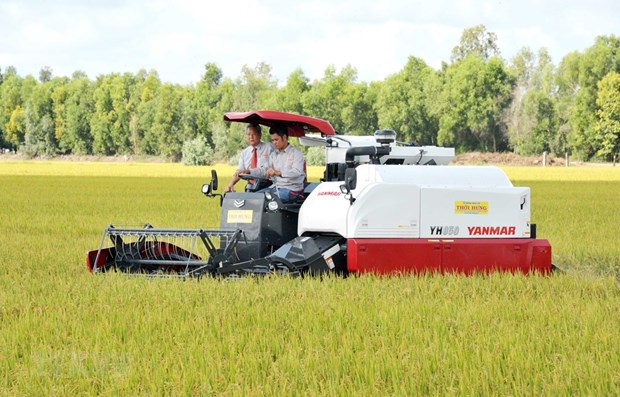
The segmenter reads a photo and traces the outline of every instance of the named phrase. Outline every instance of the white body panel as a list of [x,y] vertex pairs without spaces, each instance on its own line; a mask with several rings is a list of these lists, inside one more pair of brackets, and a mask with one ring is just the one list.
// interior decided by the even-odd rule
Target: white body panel
[[347,221],[347,238],[419,238],[420,212],[420,187],[412,184],[381,183],[375,182],[366,185],[359,193],[356,200],[349,210]]
[[[390,154],[382,157],[381,164],[423,165],[432,160],[438,165],[446,165],[451,161],[455,154],[454,148],[448,148],[433,146],[421,146],[417,147],[409,146],[400,146],[395,143],[390,144],[391,150]],[[352,147],[361,147],[378,146],[374,136],[350,136],[342,135],[329,137],[331,140],[331,146],[327,145],[326,138],[316,135],[307,135],[304,137],[299,137],[299,143],[305,146],[326,146],[326,163],[344,163],[347,150]],[[369,155],[355,156],[354,160],[361,164],[370,162]]]
[[[459,189],[426,187],[422,188],[421,205],[422,220],[420,237],[425,238],[503,238],[530,237],[529,219],[530,215],[529,204],[529,188],[506,187],[492,188],[477,188]],[[521,208],[521,201],[524,197],[524,204]]]
[[460,167],[377,165],[362,165],[357,168],[357,187],[351,192],[356,201],[351,205],[340,191],[341,182],[326,182],[319,185],[306,200],[300,209],[298,231],[299,235],[309,232],[321,232],[336,233],[347,238],[504,238],[529,237],[530,201],[530,188],[513,187],[506,175],[498,167]]
[[489,166],[450,166],[446,167],[438,166],[410,166],[386,165],[379,166],[375,165],[362,165],[357,167],[357,188],[359,189],[364,183],[381,182],[402,183],[415,184],[419,186],[436,187],[445,186],[454,187],[479,187],[483,188],[504,187],[512,187],[512,183],[500,168]]
[[298,235],[300,236],[307,232],[315,232],[335,233],[344,237],[347,236],[347,218],[350,207],[349,201],[345,199],[340,190],[340,186],[343,182],[322,182],[317,186],[305,200],[300,209],[298,225]]

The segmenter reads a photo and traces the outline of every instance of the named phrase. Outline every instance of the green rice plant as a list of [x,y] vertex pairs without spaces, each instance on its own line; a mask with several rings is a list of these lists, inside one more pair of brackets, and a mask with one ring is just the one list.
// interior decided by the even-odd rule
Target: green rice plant
[[620,225],[620,168],[608,167],[571,167],[567,168],[557,167],[538,168],[524,167],[507,167],[505,170],[515,186],[530,186],[532,194],[532,222],[537,223],[539,236],[548,239],[552,245],[554,262],[559,266],[574,271],[593,271],[620,275],[620,246],[617,242]]
[[[210,167],[185,167],[173,164],[27,162],[1,163],[0,171],[0,395],[15,396],[48,395],[269,395],[360,395],[620,395],[620,285],[612,270],[618,268],[617,226],[618,180],[612,168],[551,176],[543,168],[507,169],[515,185],[531,186],[533,206],[532,221],[539,225],[539,237],[551,240],[555,261],[571,271],[549,277],[497,274],[470,276],[449,275],[300,278],[273,277],[232,280],[205,279],[185,281],[128,277],[119,274],[91,275],[85,267],[85,251],[98,248],[105,225],[150,223],[162,227],[218,227],[220,205],[200,194],[200,185],[208,180]],[[222,184],[227,183],[235,167],[216,166]],[[310,168],[309,173],[318,179],[322,170]]]

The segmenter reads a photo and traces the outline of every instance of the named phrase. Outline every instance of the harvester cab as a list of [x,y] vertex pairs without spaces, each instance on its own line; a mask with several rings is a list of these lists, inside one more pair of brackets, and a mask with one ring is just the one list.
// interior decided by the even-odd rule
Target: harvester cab
[[[344,275],[354,273],[460,272],[466,274],[491,271],[534,272],[547,273],[551,271],[551,248],[547,240],[536,239],[536,226],[530,223],[530,190],[526,187],[515,187],[498,167],[447,166],[454,155],[454,149],[397,142],[394,130],[377,130],[373,136],[338,136],[327,121],[310,117],[274,111],[226,113],[224,119],[230,122],[256,123],[267,126],[286,124],[290,137],[298,137],[300,145],[325,147],[326,166],[321,181],[309,184],[296,202],[283,204],[277,194],[257,191],[272,182],[248,175],[240,176],[249,182],[244,192],[218,193],[218,175],[213,169],[210,182],[202,186],[202,193],[211,198],[219,198],[221,209],[220,228],[215,230],[203,229],[187,230],[146,228],[132,229],[106,228],[99,249],[87,253],[87,265],[93,273],[111,270],[152,275],[197,276],[207,275],[236,276],[247,274],[289,273],[294,274],[331,272]],[[104,246],[109,238],[111,246]]]

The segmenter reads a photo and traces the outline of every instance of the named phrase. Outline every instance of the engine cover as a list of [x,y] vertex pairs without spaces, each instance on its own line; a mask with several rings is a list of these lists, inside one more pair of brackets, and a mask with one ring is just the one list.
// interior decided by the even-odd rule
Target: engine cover
[[357,168],[357,187],[350,192],[354,199],[352,204],[339,189],[343,182],[323,182],[312,192],[300,210],[298,234],[313,233],[334,233],[347,238],[466,238],[470,239],[489,238],[530,238],[530,189],[526,187],[514,187],[502,170],[496,167],[405,166],[393,165],[362,165]]

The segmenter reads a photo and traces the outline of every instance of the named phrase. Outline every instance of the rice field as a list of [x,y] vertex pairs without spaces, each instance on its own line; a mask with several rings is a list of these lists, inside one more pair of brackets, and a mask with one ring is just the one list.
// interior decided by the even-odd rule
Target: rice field
[[[547,238],[553,246],[555,263],[566,271],[549,277],[498,274],[469,277],[454,276],[326,278],[322,279],[274,277],[236,280],[154,280],[110,274],[94,277],[85,269],[85,251],[97,248],[104,228],[110,223],[132,225],[148,223],[161,227],[217,227],[220,206],[200,193],[201,184],[208,181],[210,167],[188,167],[177,164],[20,161],[0,161],[0,396],[59,395],[190,395],[273,396],[323,395],[350,396],[403,395],[620,395],[620,212],[620,167],[504,168],[514,184],[532,187],[532,221],[538,224],[538,237]],[[223,187],[232,172],[231,166],[216,166]],[[323,169],[310,167],[310,180],[318,180]]]

